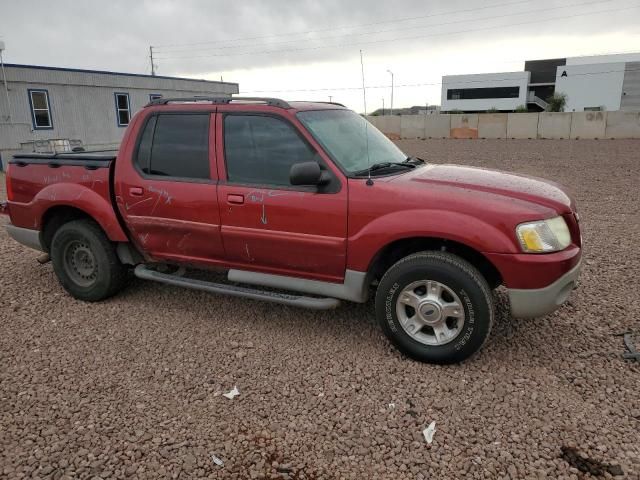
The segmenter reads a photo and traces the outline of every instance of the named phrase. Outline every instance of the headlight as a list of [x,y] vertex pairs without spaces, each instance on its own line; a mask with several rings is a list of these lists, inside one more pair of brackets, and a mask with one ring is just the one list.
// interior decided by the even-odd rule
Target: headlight
[[559,251],[564,249],[570,245],[571,241],[571,236],[565,220],[559,216],[551,219],[525,223],[518,225],[516,229],[516,234],[520,242],[523,251],[529,253],[543,253]]

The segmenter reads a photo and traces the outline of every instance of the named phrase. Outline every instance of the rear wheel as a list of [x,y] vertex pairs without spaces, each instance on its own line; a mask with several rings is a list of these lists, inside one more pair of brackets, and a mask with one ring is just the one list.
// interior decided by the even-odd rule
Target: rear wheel
[[117,256],[115,247],[109,240],[98,225],[90,220],[75,220],[62,225],[54,234],[51,245],[51,256],[54,270],[62,286],[75,298],[86,301],[99,301],[114,295],[124,286],[126,279],[126,267],[122,265]]
[[494,305],[490,287],[476,268],[466,261],[452,254],[443,252],[421,252],[404,258],[392,266],[385,274],[380,282],[376,295],[376,315],[383,330],[392,343],[401,351],[416,360],[433,363],[452,363],[459,362],[471,356],[481,348],[489,334],[494,319]]

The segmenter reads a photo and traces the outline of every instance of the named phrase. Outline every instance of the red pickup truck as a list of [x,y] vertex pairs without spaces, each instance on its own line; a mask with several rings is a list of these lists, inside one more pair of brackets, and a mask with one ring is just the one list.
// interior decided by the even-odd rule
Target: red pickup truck
[[[459,362],[478,351],[488,337],[494,318],[494,288],[505,285],[514,317],[540,317],[560,307],[576,284],[580,269],[581,237],[574,202],[560,186],[540,179],[478,168],[433,164],[408,156],[359,115],[335,103],[288,102],[270,98],[193,98],[153,100],[133,118],[116,156],[102,153],[18,154],[11,160],[7,175],[8,202],[0,209],[11,216],[6,230],[18,242],[46,253],[63,287],[76,299],[99,302],[122,289],[132,269],[136,277],[212,292],[317,309],[335,308],[341,300],[364,303],[374,295],[376,314],[383,331],[402,352],[418,360],[439,363]],[[203,279],[194,269],[225,269],[229,282],[215,283]]]

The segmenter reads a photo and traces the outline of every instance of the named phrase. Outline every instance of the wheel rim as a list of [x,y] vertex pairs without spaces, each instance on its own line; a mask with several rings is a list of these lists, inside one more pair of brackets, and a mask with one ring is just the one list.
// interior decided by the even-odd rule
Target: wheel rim
[[396,304],[396,313],[402,327],[409,336],[420,343],[431,346],[439,346],[447,344],[454,340],[462,331],[465,321],[464,307],[457,294],[449,287],[439,282],[431,280],[421,280],[409,284],[400,292]]
[[94,255],[89,246],[86,242],[79,240],[74,240],[67,244],[64,251],[64,268],[67,275],[71,278],[73,282],[80,286],[87,287],[92,285],[95,281],[97,277],[97,263]]

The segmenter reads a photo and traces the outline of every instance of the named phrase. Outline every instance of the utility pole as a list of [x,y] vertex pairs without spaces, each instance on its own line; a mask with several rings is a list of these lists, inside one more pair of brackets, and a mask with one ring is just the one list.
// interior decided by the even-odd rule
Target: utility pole
[[332,103],[332,97],[333,96],[329,95],[329,102]]
[[391,77],[391,105],[390,107],[391,111],[391,115],[393,115],[393,108],[394,88],[394,75],[392,71],[388,69],[387,72],[390,73]]
[[362,50],[360,50],[361,70],[362,76],[363,96],[364,109],[364,113],[365,117],[367,115],[366,98],[366,94],[365,81],[364,72],[363,55]]
[[151,75],[154,76],[155,76],[155,68],[153,56],[153,48],[151,45],[149,48],[150,55],[151,71]]
[[385,113],[385,101],[383,96],[382,98],[382,114],[384,117]]

